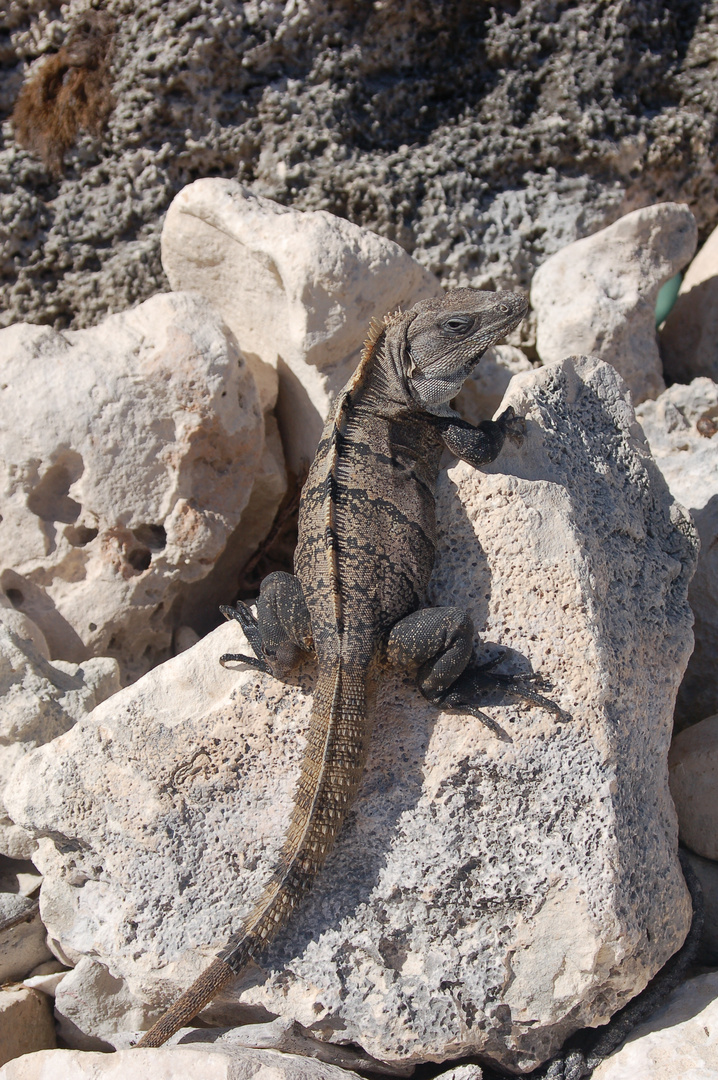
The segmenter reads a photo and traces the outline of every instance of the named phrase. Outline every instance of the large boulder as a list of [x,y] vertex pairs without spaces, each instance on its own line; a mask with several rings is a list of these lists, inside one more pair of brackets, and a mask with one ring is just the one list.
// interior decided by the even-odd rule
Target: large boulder
[[615,366],[626,381],[636,403],[658,396],[665,388],[655,326],[655,306],[660,287],[687,264],[696,248],[697,226],[689,207],[681,204],[661,203],[632,212],[591,236],[564,247],[539,267],[531,285],[531,303],[537,314],[537,350],[543,363],[550,363],[576,351],[595,354]]
[[[50,999],[38,991],[24,987],[6,987],[0,990],[0,1065],[23,1058],[27,1061],[27,1056],[56,1047],[56,1040]],[[0,1071],[0,1077],[6,1072],[3,1067]]]
[[163,294],[90,330],[60,333],[43,326],[16,325],[0,332],[0,365],[3,387],[0,403],[0,485],[4,516],[0,526],[0,583],[7,598],[41,628],[53,659],[80,663],[92,656],[116,656],[126,678],[136,677],[169,653],[183,587],[208,575],[237,526],[251,494],[263,447],[264,428],[253,378],[233,338],[206,301],[189,295]]
[[637,408],[637,414],[648,440],[653,455],[674,497],[690,511],[701,541],[701,549],[697,569],[689,590],[689,599],[695,618],[695,647],[679,692],[676,708],[676,727],[680,729],[718,712],[718,539],[718,383],[703,376],[688,385],[674,384],[655,401],[646,401]]
[[233,180],[201,179],[182,190],[168,210],[162,233],[162,262],[173,289],[200,291],[221,313],[250,363],[266,407],[272,407],[276,398],[276,379],[279,374],[278,416],[291,468],[298,471],[312,460],[330,404],[356,367],[372,316],[413,305],[416,301],[440,293],[439,282],[396,244],[324,211],[302,213],[253,194]]
[[[405,675],[387,674],[381,685],[369,765],[349,820],[307,902],[275,943],[204,1015],[225,1024],[247,1019],[247,1008],[295,1019],[319,1039],[357,1044],[379,1060],[402,1064],[479,1053],[520,1072],[550,1056],[577,1027],[601,1023],[640,990],[684,940],[692,910],[676,857],[677,825],[667,783],[666,757],[675,694],[692,644],[686,591],[695,562],[695,533],[651,460],[625,386],[613,368],[595,359],[575,358],[517,376],[506,401],[528,416],[528,438],[520,450],[508,445],[494,464],[478,471],[459,463],[439,485],[440,550],[432,587],[433,603],[466,605],[483,637],[482,656],[504,644],[513,670],[538,669],[553,682],[552,696],[572,715],[565,723],[546,710],[506,700],[485,705],[505,734],[500,739],[468,714],[438,711],[421,698]],[[236,624],[228,624],[118,694],[53,743],[35,750],[14,773],[10,813],[39,839],[36,861],[45,874],[41,902],[45,923],[73,962],[89,956],[146,1007],[146,1023],[199,973],[262,891],[287,826],[312,703],[306,685],[285,685],[247,668],[230,671],[218,665],[220,653],[248,649]]]

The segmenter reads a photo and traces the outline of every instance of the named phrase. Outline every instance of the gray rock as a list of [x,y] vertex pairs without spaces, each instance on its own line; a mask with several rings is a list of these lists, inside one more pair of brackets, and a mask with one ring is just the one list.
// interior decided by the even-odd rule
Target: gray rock
[[0,404],[0,486],[3,496],[3,519],[0,523],[0,584],[7,597],[42,629],[53,659],[79,664],[93,656],[116,656],[126,679],[136,677],[169,652],[184,585],[206,578],[238,526],[251,493],[263,450],[264,428],[254,382],[231,334],[204,299],[186,294],[164,294],[90,329],[62,334],[46,327],[19,325],[0,331],[3,388]]
[[[534,268],[563,246],[602,227],[626,211],[663,198],[689,202],[703,230],[716,224],[714,24],[706,3],[683,9],[649,0],[614,11],[599,0],[556,6],[537,0],[508,5],[427,4],[419,0],[378,8],[305,0],[296,4],[228,5],[221,0],[206,0],[199,10],[191,0],[152,0],[141,8],[124,0],[111,0],[107,7],[118,16],[113,91],[117,101],[103,138],[85,133],[68,154],[66,176],[55,182],[36,158],[14,145],[10,122],[3,125],[0,263],[5,319],[87,326],[166,287],[158,253],[162,217],[177,191],[203,174],[238,179],[260,194],[303,210],[328,210],[396,241],[448,284],[526,288]],[[8,117],[23,80],[63,41],[72,18],[86,7],[86,0],[69,0],[59,8],[6,0],[3,66],[0,72],[0,120]]]
[[531,302],[537,317],[537,352],[544,363],[554,362],[573,352],[596,354],[616,368],[627,383],[636,403],[656,397],[665,389],[655,327],[655,301],[662,285],[686,265],[695,250],[697,235],[696,223],[687,205],[662,203],[635,211],[589,237],[568,245],[540,266],[531,285]]
[[593,1073],[593,1080],[714,1080],[718,1075],[718,1045],[715,1034],[718,1023],[718,972],[713,972],[689,980],[675,990],[664,1006],[633,1032],[622,1049],[602,1063]]
[[[651,460],[625,386],[610,365],[585,357],[518,375],[506,400],[528,416],[528,441],[481,472],[459,463],[440,483],[440,552],[432,588],[433,602],[465,604],[485,639],[481,655],[503,643],[513,670],[539,669],[553,682],[553,697],[573,715],[566,724],[540,709],[490,700],[485,707],[513,741],[500,740],[468,715],[438,712],[421,699],[408,678],[388,675],[381,689],[370,762],[347,826],[305,906],[274,945],[203,1016],[227,1024],[253,1007],[300,1022],[316,1039],[357,1045],[376,1059],[400,1064],[481,1054],[508,1068],[525,1070],[550,1056],[577,1027],[604,1022],[645,984],[680,945],[690,923],[690,903],[676,858],[677,826],[665,776],[673,699],[692,644],[686,590],[695,562],[695,534]],[[191,982],[261,892],[284,835],[309,715],[310,695],[249,670],[228,671],[216,663],[220,652],[246,649],[237,626],[228,624],[118,694],[54,743],[36,750],[14,774],[10,813],[38,837],[37,863],[43,871],[42,915],[70,958],[92,957],[152,1012]]]
[[665,374],[672,382],[689,383],[697,377],[706,376],[718,382],[718,230],[714,230],[689,266],[680,287],[679,294],[660,334],[660,345]]
[[689,600],[695,616],[695,647],[677,697],[675,720],[678,730],[718,712],[718,556],[718,383],[706,378],[697,378],[688,386],[677,384],[671,387],[654,402],[645,402],[638,407],[637,414],[656,460],[675,498],[689,509],[701,541],[701,549],[697,569],[689,590]]
[[718,714],[691,726],[677,734],[673,740],[668,757],[670,788],[678,816],[680,840],[692,851],[708,859],[718,860],[718,800],[715,795],[718,790]]

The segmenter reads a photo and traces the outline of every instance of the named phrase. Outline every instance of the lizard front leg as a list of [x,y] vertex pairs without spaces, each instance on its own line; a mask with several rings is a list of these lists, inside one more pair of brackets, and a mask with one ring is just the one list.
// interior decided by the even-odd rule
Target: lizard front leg
[[494,460],[501,450],[507,437],[517,445],[522,443],[526,433],[526,420],[516,414],[510,405],[495,421],[488,420],[482,421],[476,427],[458,417],[442,417],[438,425],[444,443],[451,452],[474,467],[484,465]]
[[546,709],[563,719],[569,718],[556,704],[526,685],[527,681],[538,677],[506,675],[492,670],[503,659],[502,655],[483,665],[470,665],[473,642],[473,624],[468,614],[460,608],[425,608],[413,613],[398,622],[391,630],[387,643],[387,659],[393,665],[403,668],[418,666],[417,683],[423,695],[439,707],[468,711],[501,738],[506,738],[505,732],[476,705],[476,697],[488,691],[498,689]]
[[256,618],[248,605],[240,601],[234,606],[222,606],[221,610],[225,617],[239,622],[255,654],[252,658],[242,654],[222,654],[219,662],[239,661],[281,679],[285,678],[302,658],[312,654],[313,643],[310,619],[299,580],[292,574],[276,572],[263,579],[258,600]]

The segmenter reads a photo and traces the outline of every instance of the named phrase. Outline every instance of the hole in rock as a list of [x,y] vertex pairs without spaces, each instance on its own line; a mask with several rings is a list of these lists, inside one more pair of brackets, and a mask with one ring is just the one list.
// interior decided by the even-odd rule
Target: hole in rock
[[77,526],[69,525],[63,531],[65,537],[72,546],[77,547],[84,547],[98,536],[98,529],[81,525]]
[[157,551],[161,550],[166,546],[167,538],[164,526],[155,524],[141,524],[131,531],[139,543],[153,551]]
[[72,524],[76,521],[82,509],[81,505],[69,496],[69,489],[82,472],[82,460],[78,454],[72,454],[72,460],[65,463],[57,463],[50,467],[34,489],[28,494],[27,501],[28,509],[43,521]]
[[93,623],[95,622],[90,622],[88,625],[88,629],[92,632],[94,632],[97,628],[97,624]]
[[138,572],[142,572],[148,569],[151,563],[151,551],[145,547],[132,549],[127,555],[127,560],[132,568]]
[[8,599],[15,608],[20,608],[24,599],[23,593],[19,589],[13,588],[8,588],[5,593]]

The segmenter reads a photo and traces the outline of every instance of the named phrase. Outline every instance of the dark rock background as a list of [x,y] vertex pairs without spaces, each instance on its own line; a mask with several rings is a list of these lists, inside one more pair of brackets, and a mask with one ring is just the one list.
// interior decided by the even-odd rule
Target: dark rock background
[[1,326],[21,320],[82,327],[168,287],[158,256],[163,213],[178,190],[200,176],[237,177],[254,191],[302,209],[327,209],[394,239],[447,283],[485,286],[528,285],[533,269],[555,250],[639,206],[670,198],[689,203],[704,237],[718,222],[715,170],[718,48],[718,0],[583,2],[440,0],[248,0],[107,0],[103,9],[117,19],[111,59],[115,105],[102,137],[84,132],[66,155],[64,176],[53,177],[37,156],[16,146],[10,116],[22,82],[36,72],[39,57],[59,50],[88,0],[6,0],[0,20],[0,238]]

